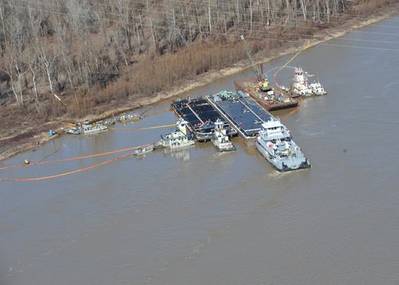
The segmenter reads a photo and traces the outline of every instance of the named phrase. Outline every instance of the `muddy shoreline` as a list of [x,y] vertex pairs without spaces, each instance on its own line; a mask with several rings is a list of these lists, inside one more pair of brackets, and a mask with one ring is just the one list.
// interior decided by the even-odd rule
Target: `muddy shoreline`
[[[109,110],[98,115],[90,115],[81,120],[88,120],[92,122],[104,119],[118,114],[154,104],[174,97],[181,96],[192,90],[206,85],[214,81],[252,68],[252,66],[245,62],[238,62],[235,66],[219,70],[211,71],[198,76],[195,80],[191,80],[182,86],[177,87],[165,93],[160,93],[155,96],[151,97],[138,98],[130,101],[123,107]],[[282,56],[310,48],[332,39],[340,37],[353,30],[384,20],[397,14],[396,9],[399,5],[398,3],[382,8],[372,15],[362,18],[357,17],[347,20],[340,26],[325,29],[313,35],[313,39],[306,39],[298,40],[298,47],[281,47],[280,51],[268,57],[255,56],[255,65],[265,63]],[[60,136],[58,135],[51,137],[47,136],[47,131],[43,131],[43,128],[52,129],[56,130],[58,133],[62,133],[64,128],[70,125],[71,120],[61,120],[49,122],[45,124],[37,130],[26,130],[17,135],[0,139],[0,143],[3,149],[0,148],[0,161],[4,160],[23,152],[34,149],[47,142]]]

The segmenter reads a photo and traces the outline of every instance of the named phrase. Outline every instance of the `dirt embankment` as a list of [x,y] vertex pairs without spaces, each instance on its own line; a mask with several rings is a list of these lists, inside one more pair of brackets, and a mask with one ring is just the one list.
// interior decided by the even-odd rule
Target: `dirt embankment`
[[[160,101],[181,95],[191,90],[205,85],[217,79],[225,77],[245,70],[251,68],[247,60],[242,59],[228,67],[223,69],[206,71],[182,82],[178,80],[179,86],[168,88],[166,92],[155,92],[152,96],[129,98],[125,101],[119,102],[107,102],[96,106],[92,114],[79,119],[94,121],[103,119],[120,113],[156,103]],[[370,15],[361,17],[348,17],[342,20],[340,24],[329,27],[313,33],[311,38],[299,38],[295,41],[290,40],[278,47],[273,49],[271,53],[266,55],[261,52],[254,55],[257,64],[264,63],[280,56],[288,54],[312,47],[318,44],[343,35],[348,32],[385,19],[397,14],[399,3],[395,3],[379,9]],[[8,158],[19,153],[36,147],[54,138],[47,135],[47,130],[52,129],[62,133],[62,129],[68,126],[75,118],[64,116],[55,120],[48,122],[32,119],[27,115],[26,123],[17,125],[18,131],[11,132],[11,135],[6,135],[0,139],[0,161]],[[2,117],[7,118],[11,122],[13,114],[5,114],[6,110],[2,110]],[[11,123],[10,128],[16,128]],[[3,135],[8,133],[3,131]]]

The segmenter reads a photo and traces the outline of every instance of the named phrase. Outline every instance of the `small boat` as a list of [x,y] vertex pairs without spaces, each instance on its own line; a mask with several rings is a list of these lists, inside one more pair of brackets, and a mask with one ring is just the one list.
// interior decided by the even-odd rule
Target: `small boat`
[[133,155],[137,156],[141,156],[151,152],[154,150],[154,146],[155,145],[152,144],[148,145],[138,148],[137,149],[133,151]]
[[108,130],[108,127],[102,124],[93,124],[95,125],[89,124],[85,124],[82,126],[82,130],[83,134],[88,135],[96,134],[104,132]]
[[130,114],[129,117],[130,120],[134,122],[137,121],[142,120],[143,118],[143,116],[138,114]]
[[76,135],[80,135],[82,131],[82,129],[80,127],[76,126],[71,128],[70,128],[66,130],[66,133],[69,134]]
[[111,126],[116,124],[116,120],[114,118],[110,118],[99,122],[100,123],[103,125],[107,126]]
[[188,122],[182,119],[177,121],[176,126],[176,130],[173,132],[165,135],[161,135],[161,139],[157,144],[157,146],[170,149],[172,150],[179,149],[193,145],[195,142],[192,135],[189,131],[188,126]]
[[214,135],[213,133],[212,143],[217,147],[219,151],[223,152],[230,151],[234,151],[235,147],[229,139],[226,129],[224,127],[224,122],[219,119],[217,120],[216,120],[214,124],[215,124]]
[[327,92],[321,84],[320,82],[314,82],[309,85],[310,90],[311,89],[313,94],[317,96],[322,96],[327,94]]
[[123,122],[134,121],[138,121],[142,119],[142,117],[140,115],[132,113],[123,113],[125,114],[121,114],[118,118],[119,121],[123,123]]

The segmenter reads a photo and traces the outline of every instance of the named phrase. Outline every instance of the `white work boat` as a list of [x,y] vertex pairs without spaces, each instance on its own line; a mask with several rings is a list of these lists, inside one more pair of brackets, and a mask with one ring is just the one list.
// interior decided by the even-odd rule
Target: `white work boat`
[[193,139],[191,134],[188,129],[188,122],[184,120],[178,120],[176,124],[176,130],[173,132],[165,135],[161,135],[161,139],[157,144],[157,146],[159,146],[173,150],[178,149],[179,149],[193,145],[195,142]]
[[88,135],[96,134],[104,132],[108,130],[108,127],[104,125],[100,124],[93,124],[95,125],[89,124],[85,124],[82,126],[82,130],[83,134]]
[[214,124],[215,125],[214,132],[212,139],[212,143],[217,147],[219,151],[225,152],[228,151],[234,151],[235,147],[229,139],[226,129],[224,129],[224,122],[219,119],[217,119]]

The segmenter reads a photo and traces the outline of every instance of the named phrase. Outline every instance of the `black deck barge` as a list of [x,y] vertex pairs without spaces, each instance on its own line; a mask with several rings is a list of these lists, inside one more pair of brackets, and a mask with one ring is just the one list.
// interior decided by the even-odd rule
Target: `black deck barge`
[[190,130],[195,136],[198,141],[207,141],[211,139],[214,131],[214,122],[219,119],[225,122],[225,127],[229,136],[233,136],[237,135],[237,131],[228,123],[226,121],[206,99],[200,97],[192,99],[191,98],[178,100],[171,104],[171,108],[179,117],[187,121],[189,125]]
[[225,119],[228,122],[238,131],[240,135],[246,139],[255,138],[262,128],[262,124],[270,119],[273,116],[248,95],[242,92],[222,91],[214,95],[211,95],[206,97],[209,102]]

